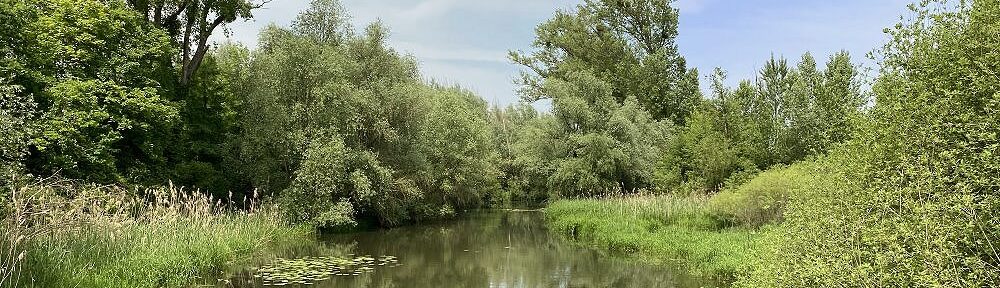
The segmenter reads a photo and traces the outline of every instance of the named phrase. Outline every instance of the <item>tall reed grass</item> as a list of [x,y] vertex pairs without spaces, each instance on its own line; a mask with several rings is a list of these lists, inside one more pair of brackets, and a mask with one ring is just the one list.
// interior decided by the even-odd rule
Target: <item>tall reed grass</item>
[[260,253],[280,243],[310,239],[311,228],[285,225],[274,205],[262,205],[256,197],[245,199],[216,199],[197,192],[172,186],[135,191],[113,186],[100,186],[50,179],[25,185],[6,187],[9,191],[0,228],[4,229],[0,287],[149,287],[182,286]]

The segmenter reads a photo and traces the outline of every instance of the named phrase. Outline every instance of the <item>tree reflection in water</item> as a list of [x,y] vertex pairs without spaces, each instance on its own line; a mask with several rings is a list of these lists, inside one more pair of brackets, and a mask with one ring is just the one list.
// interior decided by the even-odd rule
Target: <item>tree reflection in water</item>
[[[716,287],[718,283],[691,277],[671,267],[640,264],[609,257],[590,249],[580,248],[549,232],[544,225],[544,215],[540,212],[482,212],[457,220],[433,224],[365,232],[324,236],[321,247],[308,247],[287,253],[292,257],[332,255],[344,256],[369,255],[389,255],[398,257],[401,266],[389,267],[377,267],[375,271],[357,276],[339,276],[310,286],[319,288],[350,287],[497,287],[501,288],[542,287]],[[260,281],[252,277],[252,271],[246,271],[222,285],[236,287],[264,287]]]

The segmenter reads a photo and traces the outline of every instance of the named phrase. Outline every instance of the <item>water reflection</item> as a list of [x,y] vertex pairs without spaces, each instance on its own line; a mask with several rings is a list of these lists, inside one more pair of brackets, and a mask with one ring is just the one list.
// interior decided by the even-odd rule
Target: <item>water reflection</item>
[[[692,287],[713,286],[703,280],[689,277],[668,267],[637,264],[603,256],[593,250],[578,248],[545,230],[543,215],[538,212],[491,212],[477,214],[458,220],[445,223],[367,232],[325,236],[321,246],[293,252],[288,257],[328,255],[341,255],[347,257],[358,255],[389,255],[397,257],[402,265],[393,267],[379,266],[375,271],[355,276],[341,276],[318,282],[310,287],[494,287],[502,288],[539,287]],[[237,287],[269,287],[253,277],[252,271],[245,271],[223,286]]]

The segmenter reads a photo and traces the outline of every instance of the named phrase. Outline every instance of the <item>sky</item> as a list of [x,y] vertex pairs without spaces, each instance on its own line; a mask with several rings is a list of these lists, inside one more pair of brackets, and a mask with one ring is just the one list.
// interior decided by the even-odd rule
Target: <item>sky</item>
[[[680,10],[678,45],[690,68],[698,68],[702,79],[702,89],[707,89],[707,76],[716,67],[721,67],[730,74],[727,83],[732,86],[742,79],[751,79],[771,55],[788,58],[794,64],[804,52],[810,52],[823,64],[831,53],[847,50],[857,64],[872,67],[876,64],[865,55],[886,42],[883,29],[894,25],[905,12],[909,0],[679,0],[673,4]],[[360,29],[374,21],[381,21],[390,28],[389,44],[400,52],[413,55],[420,63],[423,76],[441,83],[460,85],[475,92],[493,105],[508,105],[519,101],[514,80],[521,69],[506,58],[508,50],[530,51],[535,27],[558,11],[571,9],[583,0],[340,0],[351,15],[355,28]],[[308,7],[308,0],[272,0],[265,8],[255,11],[253,20],[228,24],[228,38],[251,47],[256,47],[258,31],[270,23],[289,27],[297,14]],[[542,103],[535,106],[547,110],[547,104]]]

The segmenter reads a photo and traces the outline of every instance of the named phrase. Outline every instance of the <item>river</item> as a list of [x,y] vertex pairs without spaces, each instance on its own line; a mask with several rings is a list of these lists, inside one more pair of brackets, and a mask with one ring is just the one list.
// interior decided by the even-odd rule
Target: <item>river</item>
[[[280,260],[275,259],[237,272],[220,287],[316,287],[320,288],[349,287],[496,287],[501,288],[540,287],[716,287],[714,282],[685,275],[682,270],[662,265],[649,265],[607,256],[594,250],[580,247],[547,230],[542,212],[491,211],[475,213],[460,219],[439,223],[363,232],[323,236],[316,246],[291,252]],[[302,270],[325,271],[320,273],[303,273]]]

